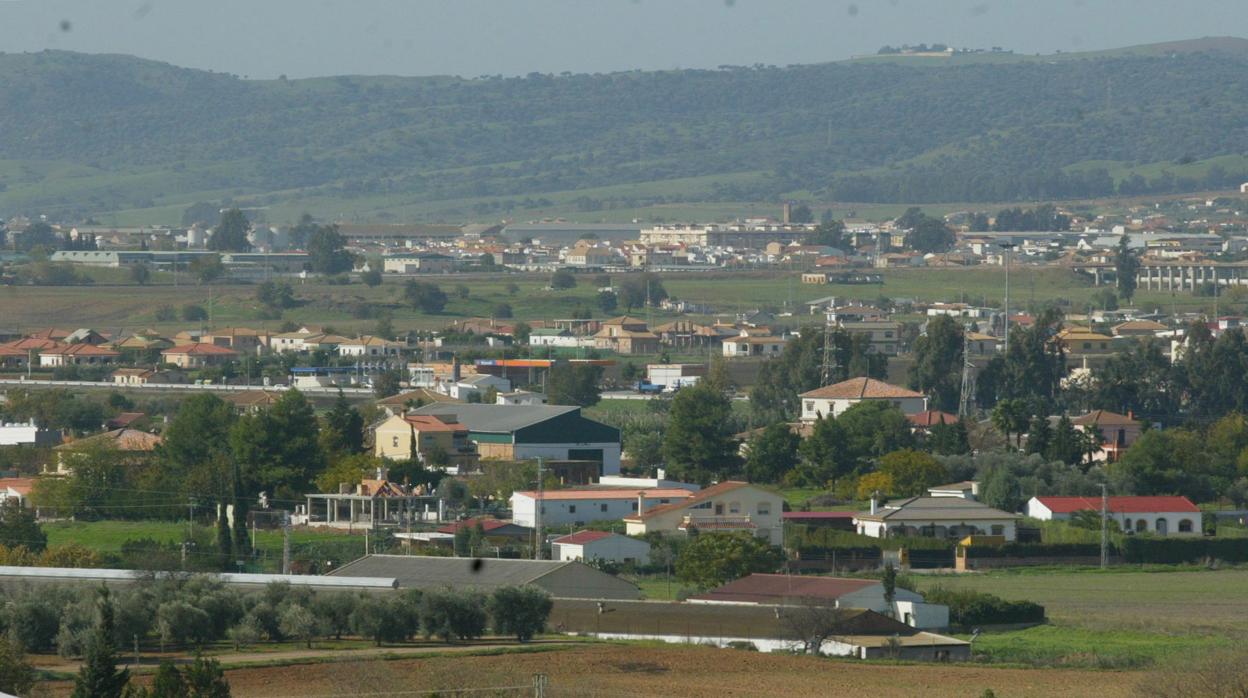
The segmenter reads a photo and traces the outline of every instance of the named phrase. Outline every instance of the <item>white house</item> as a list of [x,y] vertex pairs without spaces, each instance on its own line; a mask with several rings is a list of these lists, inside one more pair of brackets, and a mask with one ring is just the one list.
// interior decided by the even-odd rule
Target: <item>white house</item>
[[338,355],[344,357],[393,357],[401,354],[404,345],[379,337],[366,335],[339,344],[337,348]]
[[619,563],[648,563],[650,546],[647,542],[616,533],[604,531],[583,530],[552,541],[552,559],[566,561],[578,560],[585,562],[600,560]]
[[857,514],[853,519],[858,534],[879,538],[894,536],[919,536],[958,539],[971,535],[986,535],[1003,536],[1008,542],[1016,538],[1016,525],[1019,515],[996,509],[971,499],[954,496],[919,496],[880,505],[873,497],[870,511]]
[[32,420],[24,423],[0,423],[0,446],[14,446],[18,445],[39,446],[53,446],[61,443],[61,435],[59,431],[40,427]]
[[[584,525],[591,522],[619,520],[640,510],[645,510],[689,499],[695,493],[683,488],[599,488],[577,488],[545,491],[541,494],[543,523],[547,525]],[[531,527],[536,526],[536,507],[539,493],[533,491],[517,491],[511,496],[512,520],[519,525]]]
[[455,399],[463,401],[469,400],[471,395],[483,396],[490,388],[494,388],[497,393],[509,392],[511,388],[511,380],[488,374],[472,374],[452,383],[441,383],[437,389]]
[[[1162,536],[1170,535],[1193,536],[1202,535],[1202,511],[1184,496],[1114,496],[1108,498],[1108,515],[1126,532],[1151,533]],[[1101,512],[1102,502],[1101,497],[1055,496],[1032,497],[1027,503],[1027,516],[1041,520],[1069,520],[1075,512],[1084,511]]]
[[748,531],[774,545],[780,545],[783,540],[783,524],[782,519],[783,497],[773,492],[744,482],[726,481],[704,489],[678,501],[652,508],[647,507],[624,517],[627,535],[642,535],[653,532],[668,534],[689,534],[693,532]]
[[814,421],[824,416],[836,417],[856,404],[868,401],[885,401],[900,409],[906,415],[918,414],[927,410],[927,398],[924,394],[871,378],[859,377],[806,392],[800,395],[802,403],[801,420],[806,421]]
[[740,336],[725,338],[722,343],[722,354],[726,357],[772,357],[779,356],[783,351],[787,340],[782,336],[764,335],[762,336]]

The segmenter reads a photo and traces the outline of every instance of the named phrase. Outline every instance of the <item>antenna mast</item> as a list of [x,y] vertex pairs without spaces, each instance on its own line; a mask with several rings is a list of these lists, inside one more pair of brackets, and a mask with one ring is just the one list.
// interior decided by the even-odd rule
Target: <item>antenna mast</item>
[[971,406],[971,398],[974,387],[973,363],[971,361],[969,351],[969,335],[967,329],[963,327],[963,361],[960,390],[959,411],[959,417],[964,418],[970,414]]
[[824,386],[832,384],[837,368],[837,364],[835,355],[834,332],[835,326],[833,322],[825,319],[825,324],[823,342],[823,351],[821,373],[821,381]]

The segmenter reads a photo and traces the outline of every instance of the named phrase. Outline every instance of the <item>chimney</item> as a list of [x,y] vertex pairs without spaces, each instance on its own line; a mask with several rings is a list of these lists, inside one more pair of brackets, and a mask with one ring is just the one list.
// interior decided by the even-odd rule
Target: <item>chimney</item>
[[656,479],[659,481],[664,481],[666,478],[666,472],[664,468],[658,468],[656,471]]
[[452,373],[452,382],[458,382],[461,377],[461,367],[457,356],[452,356],[452,365],[451,369]]
[[879,505],[879,496],[878,491],[872,494],[870,501],[870,514],[874,515],[878,513]]
[[639,515],[645,512],[645,491],[638,491],[637,512],[638,516]]
[[375,479],[382,481],[387,480],[388,473],[387,468],[383,466],[379,466],[376,468]]

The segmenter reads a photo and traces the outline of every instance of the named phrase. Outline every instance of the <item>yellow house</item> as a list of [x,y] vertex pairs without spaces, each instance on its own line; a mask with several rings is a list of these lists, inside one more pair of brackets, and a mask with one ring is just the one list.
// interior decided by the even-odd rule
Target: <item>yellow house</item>
[[376,456],[394,460],[406,460],[412,457],[412,444],[416,444],[417,458],[423,462],[439,449],[448,456],[447,464],[459,466],[475,462],[476,454],[473,444],[468,439],[468,428],[462,424],[445,419],[437,415],[400,415],[390,417],[375,428],[374,451]]
[[624,517],[627,535],[634,536],[654,532],[669,534],[697,532],[704,533],[720,531],[749,531],[775,545],[781,545],[783,541],[782,514],[783,500],[780,495],[745,482],[727,481],[701,490],[688,499],[642,511]]

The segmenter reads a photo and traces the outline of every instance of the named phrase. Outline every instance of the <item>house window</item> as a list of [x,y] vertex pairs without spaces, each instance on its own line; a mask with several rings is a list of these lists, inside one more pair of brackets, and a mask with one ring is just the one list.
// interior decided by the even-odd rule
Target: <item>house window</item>
[[608,504],[606,503],[601,503],[600,506],[600,511],[604,513],[608,511]]
[[766,516],[770,515],[770,502],[759,502],[757,505],[757,514],[760,516]]
[[398,448],[399,444],[399,438],[397,435],[392,437],[392,447]]
[[739,514],[741,510],[740,502],[733,502],[729,503],[729,513],[735,514]]
[[1147,521],[1143,519],[1137,519],[1135,526],[1135,530],[1138,532],[1143,532],[1147,531]]
[[724,507],[722,503],[716,503],[714,506],[714,512],[716,516],[722,516],[724,512]]
[[1193,522],[1189,519],[1181,519],[1178,524],[1178,531],[1182,533],[1191,533],[1193,530]]
[[693,509],[707,509],[711,508],[711,501],[706,501],[691,506],[688,508]]
[[634,512],[638,510],[638,502],[634,500],[631,504],[631,508]]
[[1004,525],[991,525],[991,534],[995,536],[999,536],[1004,535]]
[[569,505],[568,509],[569,513],[576,513],[576,505]]
[[1082,348],[1086,350],[1091,348],[1091,343],[1089,342],[1084,342]]
[[666,498],[661,498],[659,501],[660,504],[669,504],[670,500]]
[[813,412],[815,408],[815,404],[814,401],[805,401],[805,407],[807,412]]

